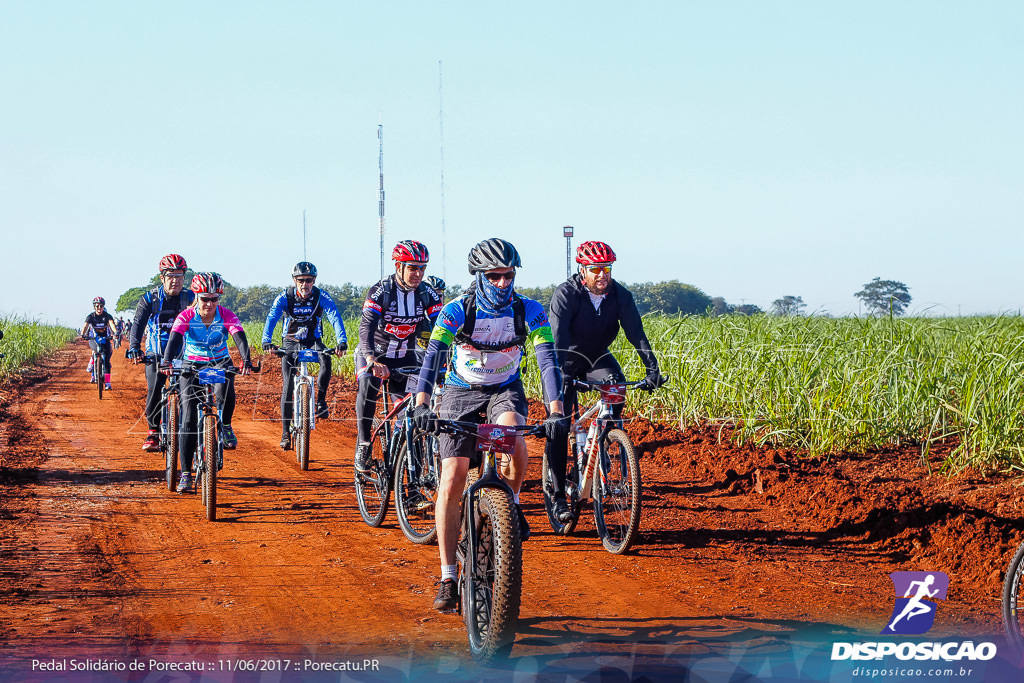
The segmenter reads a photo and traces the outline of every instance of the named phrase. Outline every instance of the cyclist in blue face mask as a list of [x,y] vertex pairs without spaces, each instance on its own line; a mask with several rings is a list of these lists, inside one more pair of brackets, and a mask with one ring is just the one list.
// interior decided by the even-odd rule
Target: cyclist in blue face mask
[[[528,406],[519,370],[526,343],[532,344],[539,366],[544,397],[550,412],[545,427],[547,437],[564,439],[568,426],[562,412],[561,377],[554,352],[552,332],[543,308],[537,301],[517,295],[514,290],[515,269],[522,264],[514,245],[495,237],[477,244],[469,254],[469,270],[476,280],[467,293],[444,306],[438,317],[429,341],[419,379],[413,419],[419,429],[431,431],[436,419],[428,404],[441,362],[451,347],[455,349],[446,376],[438,416],[446,420],[486,422],[507,425],[525,425]],[[469,468],[478,459],[473,440],[463,435],[440,434],[439,439],[442,474],[435,511],[441,566],[441,580],[433,608],[443,611],[452,609],[457,603],[455,547],[459,534],[459,503]],[[519,491],[526,473],[527,452],[524,438],[516,439],[515,453],[501,471],[513,491],[523,540],[529,537],[529,527],[519,502]]]

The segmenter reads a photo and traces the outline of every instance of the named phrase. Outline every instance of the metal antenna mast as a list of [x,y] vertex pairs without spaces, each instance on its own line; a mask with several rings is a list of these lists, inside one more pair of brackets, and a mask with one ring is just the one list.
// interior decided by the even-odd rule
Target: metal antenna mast
[[441,182],[440,186],[441,192],[441,225],[442,247],[442,279],[447,279],[446,268],[446,234],[445,211],[444,159],[444,135],[443,116],[442,63],[439,59],[439,106],[440,140]]
[[378,127],[379,149],[379,224],[380,246],[380,279],[383,280],[385,271],[384,246],[385,228],[385,196],[383,174],[383,141],[382,122]]
[[303,261],[307,261],[306,239],[307,235],[306,224],[306,212],[307,211],[303,210]]

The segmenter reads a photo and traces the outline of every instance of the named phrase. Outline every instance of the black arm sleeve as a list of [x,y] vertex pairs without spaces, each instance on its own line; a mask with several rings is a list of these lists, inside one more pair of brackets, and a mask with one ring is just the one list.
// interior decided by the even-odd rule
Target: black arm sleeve
[[231,335],[235,342],[236,346],[243,361],[249,361],[251,364],[250,351],[246,335],[243,329]]
[[644,330],[641,318],[632,295],[626,288],[620,288],[618,293],[620,309],[619,318],[622,329],[627,339],[636,349],[645,368],[649,372],[658,370],[658,363]]
[[576,312],[574,303],[576,298],[572,294],[572,282],[568,281],[556,289],[552,296],[549,307],[549,323],[551,327],[554,341],[554,346],[558,367],[565,367],[568,349],[571,342],[570,333],[570,325]]

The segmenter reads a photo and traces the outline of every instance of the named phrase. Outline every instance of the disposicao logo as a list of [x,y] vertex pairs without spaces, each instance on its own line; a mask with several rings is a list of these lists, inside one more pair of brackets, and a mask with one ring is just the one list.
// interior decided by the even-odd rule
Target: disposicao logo
[[892,572],[890,576],[895,590],[896,600],[892,615],[880,634],[920,635],[925,633],[933,627],[937,606],[934,600],[945,600],[949,582],[948,576],[942,572]]
[[[890,574],[896,598],[892,613],[880,635],[920,635],[928,632],[933,626],[937,609],[937,601],[946,599],[949,581],[948,576],[942,572],[894,572]],[[943,642],[835,642],[832,647],[831,660],[880,660],[893,655],[899,660],[986,661],[996,656],[996,645],[990,642],[957,641]]]

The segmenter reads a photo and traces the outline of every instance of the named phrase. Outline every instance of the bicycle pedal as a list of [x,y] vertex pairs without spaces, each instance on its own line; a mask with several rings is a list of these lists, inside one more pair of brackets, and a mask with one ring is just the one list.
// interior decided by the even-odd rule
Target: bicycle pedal
[[420,512],[428,510],[434,508],[434,502],[427,500],[421,500],[416,503],[412,506],[412,510],[416,512]]

